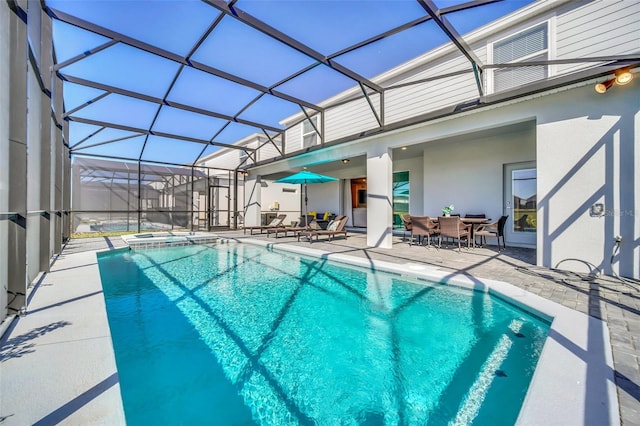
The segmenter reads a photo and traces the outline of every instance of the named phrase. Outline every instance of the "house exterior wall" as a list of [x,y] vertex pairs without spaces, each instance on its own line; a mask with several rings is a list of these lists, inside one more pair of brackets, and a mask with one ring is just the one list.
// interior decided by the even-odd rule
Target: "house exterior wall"
[[[593,264],[609,275],[612,270],[609,261],[614,249],[614,237],[619,234],[622,238],[620,253],[614,258],[613,267],[620,275],[638,277],[640,258],[640,126],[640,85],[637,79],[627,86],[613,88],[605,94],[599,96],[591,86],[573,90],[566,94],[560,93],[538,101],[537,153],[538,161],[539,226],[538,237],[538,262],[546,266],[554,266],[567,258],[578,259]],[[589,208],[596,203],[603,203],[606,211],[603,217],[591,217]],[[578,262],[562,263],[563,268],[585,271],[585,265]]]
[[[325,141],[331,141],[363,131],[373,128],[378,127],[378,123],[367,100],[363,98],[332,108],[327,109],[325,113]],[[376,111],[376,114],[380,115],[380,95],[370,95],[370,99]]]
[[308,203],[308,207],[309,211],[315,211],[320,214],[326,211],[336,214],[340,213],[340,181],[327,182],[329,183],[308,185],[309,192]]
[[285,134],[285,152],[289,153],[298,151],[302,149],[302,124],[298,124],[286,129]]
[[529,122],[519,126],[517,131],[478,137],[471,134],[465,137],[459,137],[452,141],[445,139],[428,144],[424,151],[424,198],[423,213],[432,217],[441,215],[441,209],[451,204],[455,206],[454,212],[462,215],[483,213],[495,220],[503,214],[503,164],[526,162],[536,160],[535,122]]
[[[603,56],[597,52],[604,52],[608,55],[617,55],[637,53],[640,45],[640,31],[636,23],[640,20],[640,1],[631,1],[619,0],[615,1],[578,1],[570,3],[558,12],[556,27],[557,44],[556,49],[558,58],[576,58],[594,56]],[[584,63],[571,65],[558,65],[558,73],[565,73],[584,67]]]
[[[526,15],[513,21],[510,27],[498,31],[487,28],[470,37],[471,48],[482,63],[493,62],[492,44],[542,22],[549,22],[549,59],[571,59],[598,56],[637,53],[640,42],[640,33],[634,25],[640,18],[640,1],[613,1],[569,1],[554,10],[551,4],[538,6],[539,12],[537,16]],[[465,70],[470,72],[445,78],[387,90],[384,99],[385,125],[445,108],[454,106],[478,98],[477,84],[469,62],[455,48],[441,47],[430,53],[433,58],[412,66],[408,64],[403,65],[404,69],[375,80],[386,87]],[[325,114],[325,143],[379,127],[365,99],[329,109]],[[290,153],[302,150],[301,123],[286,129],[287,141],[286,153]],[[598,64],[593,62],[549,66],[549,75],[554,76],[585,69]],[[487,93],[493,93],[492,70],[485,70],[483,85]],[[373,102],[377,109],[379,103]],[[353,95],[361,95],[354,91]]]

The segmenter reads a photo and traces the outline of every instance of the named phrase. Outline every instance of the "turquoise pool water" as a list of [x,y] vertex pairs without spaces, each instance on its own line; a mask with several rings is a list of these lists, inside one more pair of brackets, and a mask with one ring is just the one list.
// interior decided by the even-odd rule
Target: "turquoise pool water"
[[269,251],[246,244],[192,246],[101,254],[99,264],[128,424],[242,425],[249,424],[277,425],[300,424],[337,425],[441,425],[446,424],[509,425],[515,422],[549,328],[548,324],[496,298],[480,293],[358,268],[349,268],[322,260]]

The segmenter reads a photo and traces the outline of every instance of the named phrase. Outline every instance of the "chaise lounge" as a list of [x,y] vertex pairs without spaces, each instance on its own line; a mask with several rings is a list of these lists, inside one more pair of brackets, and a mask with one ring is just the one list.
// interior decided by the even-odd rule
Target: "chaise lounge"
[[302,236],[307,237],[310,243],[313,241],[313,237],[315,236],[317,242],[319,237],[320,236],[328,236],[330,241],[337,235],[344,235],[345,238],[347,238],[347,232],[345,228],[348,220],[348,216],[338,216],[329,223],[326,230],[318,229],[320,230],[310,230],[300,231],[298,234],[298,242]]
[[286,214],[280,214],[267,225],[261,226],[252,226],[244,228],[244,234],[246,234],[246,230],[250,230],[250,235],[253,235],[253,230],[260,230],[261,234],[263,230],[267,230],[278,228],[284,228],[283,222],[286,217]]

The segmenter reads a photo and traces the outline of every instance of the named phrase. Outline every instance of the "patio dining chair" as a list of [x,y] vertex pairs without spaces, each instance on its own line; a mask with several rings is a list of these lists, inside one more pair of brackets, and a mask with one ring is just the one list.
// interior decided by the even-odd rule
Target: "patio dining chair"
[[407,231],[410,235],[411,233],[412,226],[411,222],[411,218],[409,214],[401,214],[400,217],[404,228],[403,231],[403,241],[407,241],[406,240]]
[[502,247],[506,249],[506,244],[504,238],[504,228],[509,215],[499,217],[501,218],[496,221],[492,223],[479,225],[476,229],[474,233],[474,247],[477,236],[481,237],[480,238],[480,243],[486,242],[486,237],[494,237],[497,239],[498,251],[501,251],[500,238],[502,238]]
[[409,244],[412,245],[417,236],[418,242],[425,237],[427,238],[427,246],[431,246],[431,237],[438,235],[439,231],[438,225],[428,216],[410,216],[411,228],[411,236]]
[[461,240],[466,238],[467,244],[467,248],[470,248],[471,225],[465,225],[458,216],[445,217],[441,216],[438,218],[439,230],[439,245],[441,247],[442,237],[457,239],[459,251],[461,250]]

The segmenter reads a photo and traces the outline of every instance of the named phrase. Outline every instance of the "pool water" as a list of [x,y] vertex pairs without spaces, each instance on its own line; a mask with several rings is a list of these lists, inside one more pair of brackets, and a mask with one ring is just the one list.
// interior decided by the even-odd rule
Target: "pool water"
[[99,263],[117,364],[127,424],[268,425],[308,424],[331,425],[372,425],[513,424],[517,417],[550,325],[503,301],[483,293],[333,263],[323,260],[276,252],[244,244],[190,246],[100,254]]

